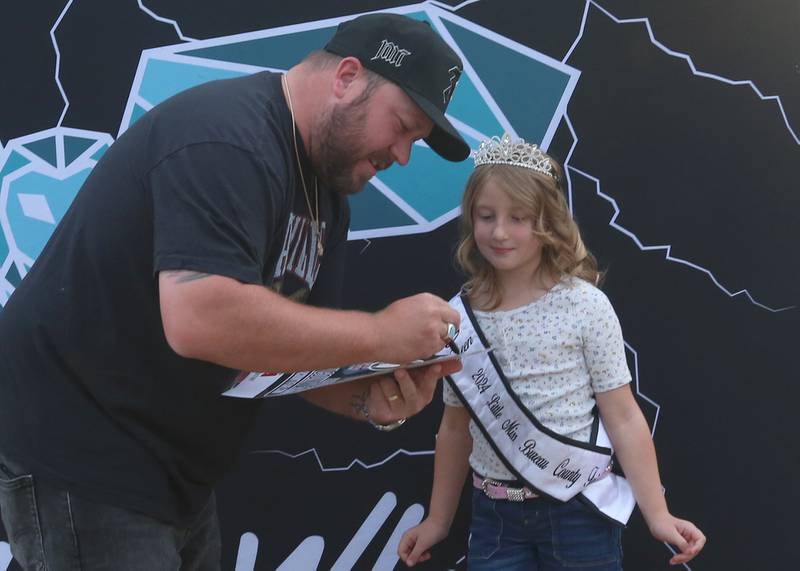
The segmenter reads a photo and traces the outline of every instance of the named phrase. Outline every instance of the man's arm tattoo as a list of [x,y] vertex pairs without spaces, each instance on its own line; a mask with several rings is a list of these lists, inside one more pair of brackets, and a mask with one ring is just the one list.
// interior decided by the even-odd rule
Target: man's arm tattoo
[[352,395],[350,403],[356,417],[369,418],[369,411],[367,405],[367,401],[370,390],[370,386],[367,386],[361,393]]

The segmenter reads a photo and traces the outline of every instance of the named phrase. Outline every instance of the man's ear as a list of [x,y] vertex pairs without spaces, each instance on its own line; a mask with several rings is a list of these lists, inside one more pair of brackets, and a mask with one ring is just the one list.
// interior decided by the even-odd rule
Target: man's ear
[[363,66],[357,58],[353,57],[345,57],[340,61],[335,70],[333,90],[334,95],[339,99],[346,98],[348,90],[352,88],[357,79],[363,75]]

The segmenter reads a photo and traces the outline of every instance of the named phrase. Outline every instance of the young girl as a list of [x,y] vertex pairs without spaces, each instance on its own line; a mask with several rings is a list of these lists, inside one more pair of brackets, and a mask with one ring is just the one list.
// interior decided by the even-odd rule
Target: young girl
[[[691,522],[672,517],[665,503],[648,426],[632,394],[620,325],[607,297],[596,287],[599,277],[594,259],[586,249],[564,199],[562,168],[536,146],[505,136],[484,141],[475,156],[476,167],[468,182],[462,205],[462,238],[456,258],[471,277],[461,293],[462,325],[458,341],[464,354],[464,369],[444,386],[445,409],[437,438],[433,489],[428,518],[402,535],[398,554],[409,567],[430,558],[429,549],[447,536],[470,466],[474,472],[469,481],[474,485],[468,561],[469,571],[587,569],[598,571],[621,570],[620,529],[632,511],[634,496],[654,538],[675,545],[679,551],[669,562],[677,565],[688,561],[701,551],[706,538]],[[610,473],[610,443],[628,481]],[[475,344],[494,348],[491,353],[467,358]]]

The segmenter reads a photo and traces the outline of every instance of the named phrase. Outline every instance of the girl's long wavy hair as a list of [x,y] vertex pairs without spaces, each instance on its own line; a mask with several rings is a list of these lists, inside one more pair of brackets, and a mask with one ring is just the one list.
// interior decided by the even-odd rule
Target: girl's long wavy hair
[[[558,280],[565,276],[576,276],[598,286],[602,275],[593,256],[584,245],[579,229],[569,210],[562,184],[549,176],[524,167],[491,164],[477,166],[468,180],[462,202],[461,225],[461,239],[456,252],[456,261],[469,276],[463,290],[471,297],[478,293],[486,297],[489,309],[494,309],[500,304],[503,293],[495,270],[480,253],[474,238],[474,208],[481,189],[490,180],[509,196],[514,204],[520,207],[532,218],[532,231],[542,244],[541,262],[537,271],[540,276]],[[563,168],[550,156],[551,163],[560,182],[564,180]]]

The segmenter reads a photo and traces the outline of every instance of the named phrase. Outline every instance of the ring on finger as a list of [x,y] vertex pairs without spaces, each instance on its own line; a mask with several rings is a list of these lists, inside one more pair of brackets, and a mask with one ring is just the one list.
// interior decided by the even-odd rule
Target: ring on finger
[[398,394],[393,394],[387,397],[388,402],[389,401],[392,402],[399,399],[400,398]]

